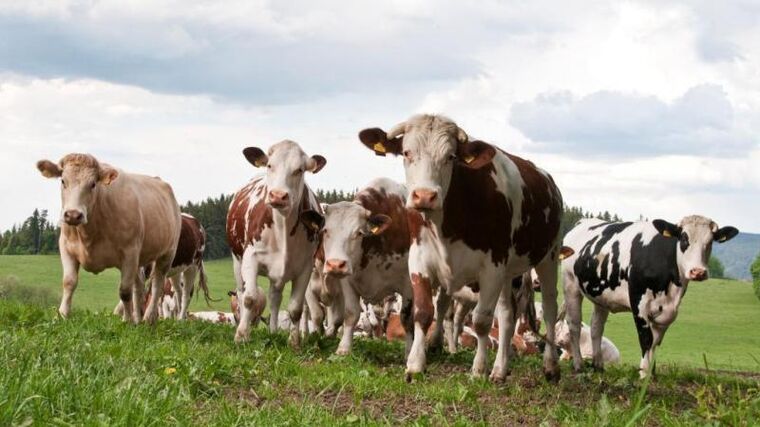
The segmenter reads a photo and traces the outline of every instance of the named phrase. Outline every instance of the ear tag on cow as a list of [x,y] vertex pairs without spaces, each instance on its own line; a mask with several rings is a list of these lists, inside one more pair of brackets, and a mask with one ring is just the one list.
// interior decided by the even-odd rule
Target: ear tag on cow
[[662,235],[665,237],[672,237],[672,234],[668,231],[670,230],[663,230]]
[[376,235],[378,232],[380,228],[379,226],[375,225],[371,227],[370,230],[373,235]]
[[387,151],[386,147],[385,146],[382,142],[378,142],[374,144],[373,149],[374,150],[376,155],[380,156],[384,156]]
[[566,257],[567,256],[563,253],[560,253],[558,257],[558,258],[560,261],[565,259]]
[[463,159],[465,163],[470,164],[475,158],[475,156],[469,155],[468,155]]
[[720,237],[718,241],[721,243],[726,241],[727,240],[727,236],[723,236],[721,237]]
[[256,167],[260,167],[265,166],[266,162],[265,163],[262,159],[258,159],[255,161],[255,165]]

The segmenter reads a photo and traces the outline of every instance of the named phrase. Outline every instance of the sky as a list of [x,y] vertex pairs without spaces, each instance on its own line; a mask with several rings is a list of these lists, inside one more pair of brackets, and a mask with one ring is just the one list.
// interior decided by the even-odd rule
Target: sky
[[308,154],[321,154],[329,160],[323,171],[306,177],[312,188],[355,190],[379,175],[404,180],[401,159],[376,157],[360,144],[356,134],[365,127],[389,128],[418,112],[449,115],[470,135],[528,159],[553,174],[567,204],[594,211],[611,211],[626,219],[661,218],[674,222],[696,212],[748,232],[760,232],[760,2],[747,0],[706,1],[486,1],[476,2],[412,0],[378,1],[146,0],[134,1],[0,1],[0,189],[4,202],[0,214],[0,230],[26,219],[34,208],[48,209],[56,220],[60,214],[59,184],[41,177],[34,164],[39,159],[58,160],[68,152],[86,152],[125,170],[159,176],[171,183],[180,203],[235,191],[257,172],[241,155],[246,146],[267,147],[285,138],[297,141]]

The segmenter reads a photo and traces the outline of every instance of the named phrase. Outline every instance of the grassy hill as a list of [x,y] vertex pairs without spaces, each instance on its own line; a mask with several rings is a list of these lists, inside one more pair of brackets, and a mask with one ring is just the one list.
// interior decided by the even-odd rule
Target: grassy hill
[[741,233],[732,240],[723,244],[717,244],[713,245],[713,255],[719,259],[725,267],[725,273],[729,277],[745,280],[751,280],[750,271],[750,266],[760,251],[760,234],[745,233]]

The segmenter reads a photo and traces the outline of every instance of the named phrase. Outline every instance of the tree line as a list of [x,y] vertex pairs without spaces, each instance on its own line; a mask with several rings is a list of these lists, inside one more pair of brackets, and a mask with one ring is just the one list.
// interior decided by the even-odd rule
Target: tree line
[[[14,226],[0,235],[0,254],[5,255],[40,254],[58,254],[58,239],[60,227],[48,219],[48,211],[36,209],[20,226]],[[233,196],[222,194],[217,197],[211,197],[199,202],[188,202],[181,206],[181,211],[195,216],[207,231],[207,241],[205,253],[205,259],[216,259],[228,257],[230,253],[226,237],[226,220],[227,212]],[[607,211],[594,213],[575,206],[565,206],[561,227],[563,237],[582,218],[597,218],[607,221],[618,221],[622,220],[618,215]],[[353,199],[355,191],[344,192],[343,190],[324,190],[320,189],[315,192],[320,203],[335,203],[339,201],[349,201]],[[709,265],[710,276],[718,278],[725,276],[723,266],[717,258],[711,257]]]

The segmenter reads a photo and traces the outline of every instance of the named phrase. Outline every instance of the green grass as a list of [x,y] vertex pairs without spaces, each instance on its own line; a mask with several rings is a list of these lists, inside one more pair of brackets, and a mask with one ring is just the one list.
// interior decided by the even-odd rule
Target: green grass
[[[701,283],[695,282],[690,284],[677,320],[666,334],[663,346],[659,348],[656,356],[659,366],[670,364],[705,368],[705,358],[709,368],[760,372],[760,334],[754,331],[760,331],[760,301],[754,297],[751,284],[741,281],[712,279]],[[18,277],[20,283],[29,287],[50,289],[60,296],[61,265],[57,256],[0,256],[0,277],[11,275]],[[94,275],[84,272],[80,273],[80,283],[74,296],[73,307],[94,310],[112,309],[117,301],[118,270],[108,270],[98,275]],[[638,367],[640,353],[635,329],[630,313],[610,314],[605,333],[621,350],[624,363]],[[205,263],[212,296],[223,300],[212,304],[215,310],[230,311],[226,292],[235,288],[230,258]],[[191,311],[209,310],[201,297],[193,299]],[[591,302],[584,301],[584,320],[590,320]],[[289,290],[287,285],[282,307],[286,307]],[[266,288],[268,282],[261,278],[259,284]]]
[[[634,368],[613,368],[602,374],[568,375],[568,367],[563,365],[563,379],[555,386],[542,380],[539,357],[518,359],[505,385],[497,386],[483,380],[471,380],[467,373],[473,354],[467,351],[454,355],[431,355],[428,374],[410,385],[403,381],[403,346],[374,340],[357,340],[352,356],[341,358],[332,356],[337,340],[309,337],[299,353],[287,348],[285,333],[270,335],[263,328],[254,329],[251,342],[240,346],[232,344],[230,326],[193,322],[162,321],[155,327],[127,325],[107,312],[77,311],[66,321],[57,318],[53,309],[0,300],[0,425],[294,425],[375,424],[460,425],[480,424],[625,425],[630,419],[646,425],[676,425],[718,423],[733,425],[752,425],[760,422],[760,392],[756,376],[737,376],[676,368],[659,369],[657,380],[641,385]],[[647,391],[639,402],[639,390]]]

